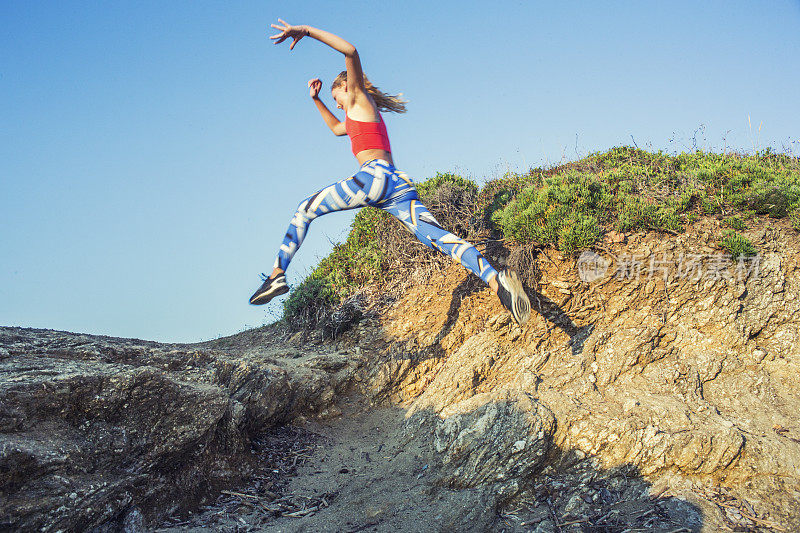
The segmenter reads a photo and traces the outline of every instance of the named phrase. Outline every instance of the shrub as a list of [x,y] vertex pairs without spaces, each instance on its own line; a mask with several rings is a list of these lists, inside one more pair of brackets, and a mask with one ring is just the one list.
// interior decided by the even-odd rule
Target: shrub
[[680,214],[686,210],[682,206],[682,199],[670,198],[663,202],[659,202],[653,199],[623,194],[618,196],[616,223],[617,231],[655,230],[684,231]]
[[543,245],[551,244],[564,251],[574,251],[576,246],[587,246],[593,243],[600,235],[598,219],[604,216],[612,199],[608,186],[589,173],[573,171],[568,171],[564,173],[545,177],[541,186],[534,184],[527,186],[521,191],[504,207],[492,216],[492,220],[499,225],[505,237],[521,243],[535,242]]
[[421,183],[416,186],[420,200],[437,220],[443,228],[463,238],[468,238],[478,232],[482,227],[477,203],[479,188],[473,181],[451,173],[437,173],[434,177]]
[[741,205],[751,208],[758,214],[765,214],[775,218],[780,218],[787,215],[790,207],[790,204],[800,199],[800,186],[792,184],[774,184],[768,181],[759,181],[753,185],[752,189],[745,194],[740,202]]
[[559,249],[568,253],[585,249],[590,246],[600,238],[600,231],[597,220],[594,216],[581,213],[576,213],[569,217],[560,228],[558,243]]
[[335,289],[327,279],[318,277],[312,274],[294,288],[288,298],[283,302],[284,310],[284,319],[289,326],[290,330],[312,329],[326,317],[338,300]]

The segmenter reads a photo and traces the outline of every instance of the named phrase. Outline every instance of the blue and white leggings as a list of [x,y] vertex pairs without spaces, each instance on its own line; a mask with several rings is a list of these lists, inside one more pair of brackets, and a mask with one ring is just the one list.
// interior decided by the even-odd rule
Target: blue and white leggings
[[330,185],[300,202],[283,240],[274,266],[285,271],[308,231],[311,221],[329,212],[359,208],[367,205],[377,207],[392,214],[424,244],[453,258],[488,284],[498,273],[472,244],[443,229],[433,216],[419,200],[416,189],[410,178],[383,159],[373,159],[364,163],[355,175]]

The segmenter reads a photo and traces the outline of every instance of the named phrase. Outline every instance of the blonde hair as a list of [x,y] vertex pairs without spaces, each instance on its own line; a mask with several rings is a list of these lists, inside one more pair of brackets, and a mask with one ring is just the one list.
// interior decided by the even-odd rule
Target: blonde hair
[[[386,111],[400,113],[406,112],[405,104],[407,100],[401,99],[402,93],[396,95],[392,95],[385,93],[371,83],[365,75],[363,75],[365,88],[367,92],[373,99],[376,105],[380,111]],[[335,78],[331,86],[331,90],[342,85],[346,84],[348,71],[344,70]]]

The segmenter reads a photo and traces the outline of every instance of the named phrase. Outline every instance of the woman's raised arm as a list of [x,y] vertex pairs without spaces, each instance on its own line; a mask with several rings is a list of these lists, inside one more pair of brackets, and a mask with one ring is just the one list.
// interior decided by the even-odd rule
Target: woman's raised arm
[[347,90],[355,92],[364,92],[363,72],[359,56],[355,46],[335,34],[316,28],[305,25],[292,26],[281,19],[277,19],[283,26],[271,24],[271,27],[282,31],[269,37],[275,40],[275,44],[279,44],[288,38],[294,39],[290,46],[290,51],[305,36],[313,37],[345,55],[345,59],[347,74]]

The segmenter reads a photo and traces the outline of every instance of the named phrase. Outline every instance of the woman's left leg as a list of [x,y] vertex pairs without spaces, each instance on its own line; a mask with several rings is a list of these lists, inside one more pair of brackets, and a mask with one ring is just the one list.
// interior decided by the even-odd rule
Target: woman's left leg
[[469,242],[444,229],[414,194],[413,196],[394,202],[384,204],[379,207],[393,215],[423,243],[430,248],[437,250],[457,261],[488,284],[493,280],[498,273],[484,256]]
[[451,257],[486,282],[498,296],[503,306],[511,312],[514,319],[519,325],[525,324],[530,314],[530,302],[518,275],[511,270],[505,269],[499,273],[493,267],[472,244],[444,229],[427,209],[419,200],[416,189],[406,175],[391,166],[389,170],[390,183],[397,185],[396,189],[390,188],[381,200],[372,204],[390,213],[401,221],[421,242]]
[[506,269],[498,273],[474,246],[467,241],[443,229],[433,216],[418,199],[415,190],[404,199],[386,203],[379,206],[400,220],[421,242],[449,256],[477,275],[495,291],[504,307],[510,311],[515,321],[520,325],[525,325],[530,314],[530,301],[516,272]]

